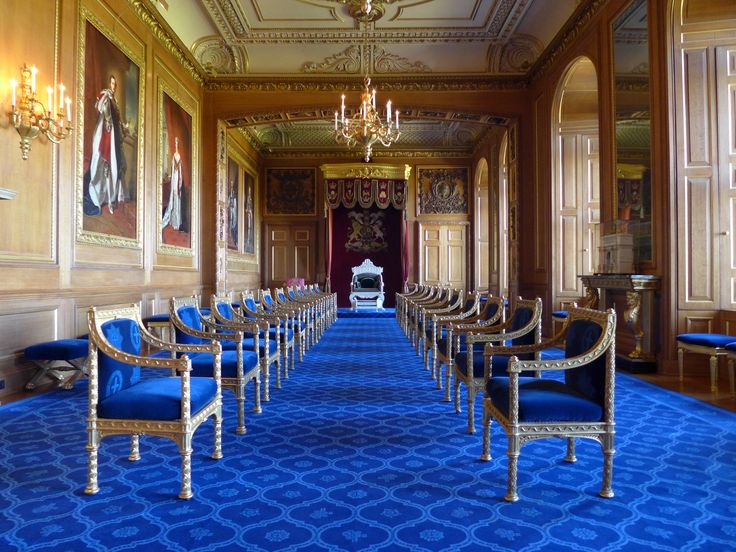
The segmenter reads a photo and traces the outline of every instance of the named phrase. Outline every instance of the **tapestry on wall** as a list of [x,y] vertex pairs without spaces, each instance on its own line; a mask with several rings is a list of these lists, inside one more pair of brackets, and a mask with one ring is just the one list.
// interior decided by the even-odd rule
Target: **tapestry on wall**
[[239,208],[240,168],[237,162],[228,156],[227,165],[227,201],[228,199],[227,218],[228,222],[227,243],[228,249],[239,251]]
[[192,115],[167,93],[162,91],[160,101],[160,119],[161,123],[160,134],[160,202],[161,215],[160,224],[162,245],[171,247],[163,251],[174,252],[179,248],[191,249],[192,245],[191,229],[192,167]]
[[312,216],[316,215],[316,173],[314,168],[275,168],[266,170],[266,215],[295,215]]
[[468,208],[468,200],[467,196],[469,172],[467,167],[418,167],[417,175],[418,210],[420,214],[467,214]]
[[[82,181],[78,196],[81,225],[78,221],[78,237],[85,241],[117,245],[136,245],[139,234],[139,161],[142,133],[138,130],[142,124],[143,104],[143,84],[142,59],[138,61],[131,59],[132,53],[114,33],[104,33],[86,19],[83,34],[84,68],[82,121]],[[134,244],[125,244],[126,240]]]
[[382,211],[364,209],[361,211],[349,211],[347,215],[350,221],[345,249],[348,251],[365,252],[369,252],[382,251],[388,249],[388,244],[386,240],[386,227],[385,222],[386,214]]

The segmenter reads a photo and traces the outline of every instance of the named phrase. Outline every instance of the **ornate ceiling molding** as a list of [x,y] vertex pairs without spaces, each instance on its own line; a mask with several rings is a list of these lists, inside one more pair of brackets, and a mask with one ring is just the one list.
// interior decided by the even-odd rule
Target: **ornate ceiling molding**
[[203,85],[206,80],[206,72],[196,61],[192,59],[192,55],[181,43],[173,31],[165,22],[161,22],[160,18],[153,8],[149,7],[146,0],[128,0],[129,5],[136,14],[148,27],[152,33],[166,49],[182,66],[192,77],[198,84]]
[[[352,80],[308,80],[304,78],[284,78],[277,80],[271,77],[250,77],[246,79],[242,77],[217,77],[209,80],[206,84],[207,91],[258,91],[262,92],[319,91],[329,92],[358,91],[362,90],[362,83]],[[503,90],[514,90],[527,88],[528,82],[526,78],[514,76],[510,77],[482,77],[448,78],[440,76],[428,75],[418,81],[411,78],[400,78],[388,80],[381,80],[381,91],[421,91],[425,92],[446,91]]]
[[358,73],[361,68],[361,47],[357,45],[352,45],[344,50],[336,54],[327,57],[321,62],[305,62],[302,67],[302,72],[307,73]]
[[431,70],[427,65],[420,61],[412,61],[400,55],[388,52],[380,46],[373,46],[373,71],[378,74],[399,73],[419,73],[430,72]]
[[542,43],[535,36],[518,33],[511,37],[506,43],[491,49],[489,57],[489,71],[495,73],[504,73],[525,74],[540,55],[543,49]]

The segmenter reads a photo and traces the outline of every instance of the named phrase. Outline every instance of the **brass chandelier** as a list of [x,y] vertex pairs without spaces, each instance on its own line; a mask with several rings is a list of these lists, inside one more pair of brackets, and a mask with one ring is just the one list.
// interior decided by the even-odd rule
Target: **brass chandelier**
[[376,88],[370,89],[371,80],[368,74],[368,61],[367,48],[368,26],[373,8],[371,0],[361,0],[359,9],[355,10],[356,15],[362,18],[365,24],[363,40],[363,47],[365,74],[363,81],[363,89],[357,111],[350,116],[346,117],[345,94],[342,93],[340,111],[335,111],[335,126],[334,133],[337,143],[345,144],[350,148],[361,145],[365,162],[369,162],[372,155],[373,147],[377,142],[388,148],[400,138],[399,123],[399,109],[392,110],[391,100],[387,100],[385,115],[381,115],[376,107]]

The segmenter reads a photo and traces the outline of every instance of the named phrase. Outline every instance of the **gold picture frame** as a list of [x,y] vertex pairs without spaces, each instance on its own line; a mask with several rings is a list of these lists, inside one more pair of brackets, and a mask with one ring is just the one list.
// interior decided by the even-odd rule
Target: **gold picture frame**
[[[157,175],[156,198],[157,251],[159,254],[185,257],[193,257],[197,249],[198,235],[199,154],[198,149],[198,106],[196,100],[185,98],[166,79],[172,79],[180,89],[184,86],[172,76],[163,77],[159,74],[157,92],[158,106]],[[176,201],[177,193],[172,181],[172,175],[181,174],[178,206]],[[171,126],[181,127],[174,132],[174,152],[170,151],[172,147]],[[179,221],[175,220],[173,207],[180,209]],[[168,175],[169,191],[166,199],[164,186]],[[187,238],[190,245],[180,243]],[[182,167],[177,171],[176,165]]]
[[[144,181],[145,89],[145,44],[124,26],[116,27],[114,31],[89,9],[82,7],[79,13],[79,23],[76,116],[76,199],[75,236],[78,243],[142,250]],[[112,121],[109,136],[104,136],[105,121]],[[123,98],[121,110],[116,97],[119,93]],[[100,146],[100,142],[106,143],[108,153]]]

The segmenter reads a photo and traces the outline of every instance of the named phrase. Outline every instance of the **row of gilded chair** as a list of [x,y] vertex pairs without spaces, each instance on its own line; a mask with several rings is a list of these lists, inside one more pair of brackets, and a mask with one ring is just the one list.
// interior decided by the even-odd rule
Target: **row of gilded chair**
[[[581,308],[571,308],[561,331],[546,341],[541,340],[541,299],[515,301],[505,321],[504,299],[470,294],[461,310],[457,309],[448,314],[433,313],[430,323],[424,322],[424,339],[432,339],[433,374],[438,377],[443,362],[448,376],[445,399],[449,401],[449,373],[455,376],[455,411],[460,412],[459,385],[465,383],[468,393],[468,432],[474,432],[474,406],[476,394],[483,391],[483,438],[481,460],[490,460],[490,429],[492,419],[496,419],[508,436],[508,473],[505,500],[518,500],[517,485],[518,458],[521,446],[529,441],[549,437],[559,437],[567,440],[566,462],[575,462],[575,437],[595,439],[603,449],[604,460],[601,496],[612,497],[612,471],[614,431],[615,335],[616,317],[612,310],[605,312]],[[416,286],[401,298],[403,326],[412,337],[415,320],[422,320],[421,309],[437,310],[440,302],[450,306],[455,298],[444,292]],[[564,379],[540,377],[553,371],[564,371]]]
[[[85,491],[90,494],[98,492],[97,456],[100,439],[110,434],[127,434],[131,436],[130,460],[139,460],[139,435],[144,434],[170,438],[178,444],[182,460],[180,499],[191,498],[191,442],[194,431],[211,416],[215,426],[212,458],[222,458],[222,388],[233,390],[237,401],[237,434],[246,432],[244,405],[246,384],[254,382],[254,412],[261,413],[261,380],[264,384],[264,402],[269,400],[269,372],[271,364],[276,366],[276,386],[280,386],[281,343],[293,350],[293,328],[307,329],[306,320],[323,320],[312,324],[314,328],[326,328],[334,318],[333,297],[315,286],[305,290],[275,291],[276,299],[264,290],[260,292],[262,300],[257,304],[252,293],[244,291],[235,305],[229,295],[212,295],[209,309],[201,309],[197,297],[175,297],[170,300],[169,318],[176,341],[165,341],[146,329],[136,305],[122,308],[91,308],[89,312],[89,329],[88,483]],[[167,377],[141,378],[141,367],[161,369],[169,372]],[[288,374],[288,361],[284,361],[285,378]]]

